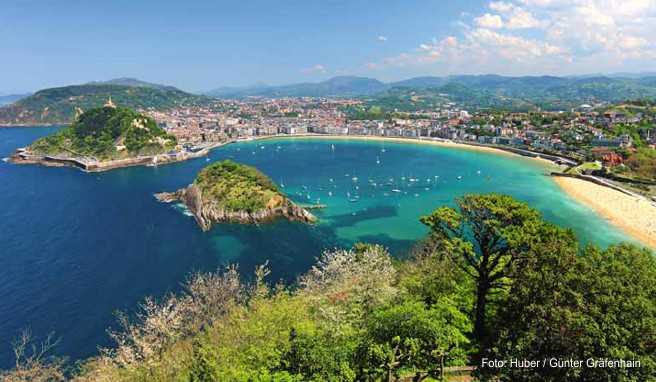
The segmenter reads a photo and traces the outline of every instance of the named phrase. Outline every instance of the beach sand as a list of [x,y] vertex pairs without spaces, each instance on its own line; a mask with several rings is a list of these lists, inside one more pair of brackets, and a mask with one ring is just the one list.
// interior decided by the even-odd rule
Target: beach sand
[[601,186],[591,182],[579,179],[566,177],[554,177],[554,181],[566,192],[575,199],[583,204],[588,206],[625,232],[651,248],[656,248],[656,206],[646,199],[641,197],[634,197],[609,188]]

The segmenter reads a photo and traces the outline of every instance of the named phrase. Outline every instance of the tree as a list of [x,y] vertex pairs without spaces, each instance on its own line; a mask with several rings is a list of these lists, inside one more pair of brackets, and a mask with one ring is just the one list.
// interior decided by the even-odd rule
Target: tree
[[640,361],[640,367],[607,366],[557,367],[505,367],[499,370],[482,370],[483,374],[500,374],[501,380],[518,381],[647,381],[656,379],[656,287],[656,259],[649,251],[625,244],[610,247],[604,251],[591,246],[578,256],[573,233],[545,224],[539,231],[539,237],[531,243],[522,260],[515,262],[508,275],[513,281],[508,297],[500,309],[498,325],[501,329],[490,358],[505,359],[547,360],[552,359]]
[[507,195],[487,194],[485,195],[466,195],[456,201],[458,208],[444,207],[439,208],[430,215],[421,218],[421,222],[428,226],[432,233],[442,244],[441,250],[450,254],[455,262],[461,266],[464,272],[475,280],[476,288],[476,297],[473,311],[474,321],[474,336],[483,350],[487,347],[488,339],[487,317],[488,303],[492,295],[501,291],[506,284],[504,280],[512,263],[513,257],[518,253],[523,241],[542,223],[541,215],[525,203],[518,201]]
[[[522,256],[518,256],[508,270],[508,277],[512,282],[507,298],[500,304],[496,325],[498,329],[494,344],[489,355],[490,359],[502,359],[543,360],[551,357],[566,358],[574,353],[572,341],[576,334],[574,330],[578,307],[581,302],[581,295],[572,285],[577,264],[578,245],[573,232],[548,224],[543,224],[534,233],[524,249]],[[565,379],[572,369],[534,367],[516,367],[506,364],[500,371],[502,376],[506,379],[514,381],[560,381]],[[496,375],[498,370],[480,368],[478,372],[484,375]]]
[[0,381],[7,382],[57,382],[66,380],[64,372],[64,360],[50,355],[53,349],[57,344],[59,340],[55,340],[53,334],[50,334],[42,343],[38,344],[34,341],[29,330],[24,330],[20,337],[13,341],[13,350],[15,358],[15,369],[5,372],[0,369]]
[[405,301],[397,305],[378,309],[367,318],[365,339],[359,346],[357,357],[362,380],[376,380],[395,381],[401,378],[401,371],[408,371],[414,373],[413,381],[421,381],[429,377],[442,379],[446,360],[464,359],[463,346],[467,344],[468,340],[464,333],[469,330],[470,320],[447,300],[428,308],[422,302]]
[[636,360],[640,361],[640,368],[616,368],[600,367],[582,369],[581,380],[656,381],[656,282],[656,259],[650,251],[627,244],[619,244],[602,251],[592,246],[587,248],[575,271],[576,281],[573,287],[581,294],[583,302],[581,308],[583,319],[577,329],[579,333],[575,338],[577,356],[582,359],[611,359]]

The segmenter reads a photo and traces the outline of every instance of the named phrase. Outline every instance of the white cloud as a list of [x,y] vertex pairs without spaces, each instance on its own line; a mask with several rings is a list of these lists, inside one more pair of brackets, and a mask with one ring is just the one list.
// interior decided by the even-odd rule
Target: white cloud
[[[499,1],[489,3],[489,8],[494,11],[499,13],[501,15],[491,15],[487,13],[482,17],[488,16],[493,17],[497,17],[500,21],[503,17],[502,25],[509,29],[541,28],[546,26],[548,22],[538,21],[531,12],[517,5],[511,3]],[[475,18],[473,21],[478,22],[480,18]],[[477,24],[482,27],[490,27],[485,25]]]
[[503,27],[504,25],[502,18],[498,15],[494,15],[487,13],[482,16],[475,18],[474,21],[477,26],[485,28],[498,29]]
[[385,36],[380,35],[380,36],[377,37],[378,41],[385,42],[389,39]]
[[321,64],[316,64],[311,67],[307,68],[301,70],[302,73],[307,75],[316,74],[326,74],[327,70],[325,66]]
[[620,71],[630,67],[634,70],[648,70],[656,65],[656,0],[503,0],[489,2],[484,10],[460,19],[458,35],[421,43],[414,49],[371,63],[367,68],[381,70],[393,67],[422,67],[415,72],[430,70],[434,73],[460,73],[465,72],[519,74],[535,74],[544,73],[561,74]]

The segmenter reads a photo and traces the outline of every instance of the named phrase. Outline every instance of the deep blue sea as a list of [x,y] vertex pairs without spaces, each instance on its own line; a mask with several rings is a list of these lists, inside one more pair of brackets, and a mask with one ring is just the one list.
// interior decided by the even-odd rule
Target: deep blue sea
[[[206,158],[158,167],[134,167],[102,173],[85,173],[75,169],[0,163],[0,369],[12,365],[10,341],[27,327],[39,338],[53,332],[62,339],[56,350],[74,360],[95,354],[98,345],[109,345],[104,329],[115,325],[114,311],[132,309],[147,295],[159,296],[176,289],[192,271],[211,271],[227,263],[238,263],[243,273],[250,273],[254,266],[269,261],[273,280],[293,281],[298,274],[308,269],[324,249],[350,246],[356,241],[376,242],[388,246],[394,255],[403,255],[426,231],[417,218],[467,192],[505,192],[530,203],[553,222],[573,228],[582,240],[604,245],[628,239],[587,208],[578,204],[565,195],[547,175],[544,164],[518,157],[422,145],[354,140],[303,139],[299,138],[233,144],[213,151],[208,160],[214,161],[228,158],[258,167],[297,202],[327,204],[327,209],[315,211],[321,223],[311,226],[281,221],[262,226],[219,225],[204,234],[180,206],[158,203],[152,193],[176,190],[192,182],[197,172],[208,163]],[[54,128],[0,128],[0,157],[7,157],[16,149],[56,130]]]

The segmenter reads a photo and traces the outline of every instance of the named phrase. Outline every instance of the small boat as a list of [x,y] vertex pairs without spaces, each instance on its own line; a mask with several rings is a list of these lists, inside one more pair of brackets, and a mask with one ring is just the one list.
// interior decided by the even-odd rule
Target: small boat
[[335,145],[333,144],[331,144],[331,150],[334,151],[335,149]]
[[380,160],[379,157],[377,157],[376,162],[376,164],[380,164]]
[[480,175],[481,174],[481,170],[478,170],[477,173],[477,175]]
[[353,182],[357,182],[358,180],[358,178],[357,177],[353,177],[352,180]]
[[331,183],[334,182],[333,178],[329,178],[329,180]]
[[328,194],[328,196],[332,196],[333,195],[331,191],[329,191]]
[[401,193],[401,190],[397,189],[393,189],[390,191],[397,193]]
[[462,180],[463,177],[462,176],[458,176],[457,179],[458,180]]
[[359,202],[359,198],[349,198],[348,201],[353,203],[358,202]]
[[210,162],[210,158],[206,158],[206,162]]

